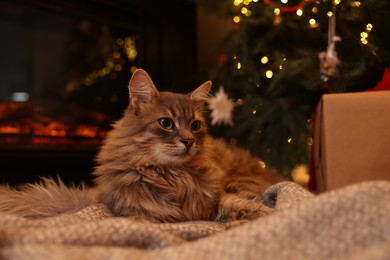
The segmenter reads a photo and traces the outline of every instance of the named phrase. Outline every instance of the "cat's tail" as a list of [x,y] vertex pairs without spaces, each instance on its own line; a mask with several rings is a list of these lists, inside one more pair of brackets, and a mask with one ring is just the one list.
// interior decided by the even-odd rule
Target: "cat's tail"
[[8,186],[0,185],[0,212],[5,212],[31,219],[49,217],[68,212],[75,212],[91,204],[93,202],[83,184],[79,187],[67,187],[60,179],[56,180],[46,178],[42,178],[40,182],[36,184],[28,184],[20,186],[16,188],[12,188]]

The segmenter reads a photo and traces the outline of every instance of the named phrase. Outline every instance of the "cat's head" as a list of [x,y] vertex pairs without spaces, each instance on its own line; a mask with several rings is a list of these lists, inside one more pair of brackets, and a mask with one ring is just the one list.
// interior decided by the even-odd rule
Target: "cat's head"
[[127,112],[131,124],[133,137],[132,139],[139,151],[149,157],[149,159],[159,165],[172,164],[179,164],[187,161],[198,152],[202,149],[203,144],[207,129],[205,120],[203,116],[204,104],[207,100],[211,86],[211,81],[205,82],[189,94],[181,94],[169,92],[159,92],[148,74],[143,69],[138,69],[133,74],[128,86],[130,97],[130,103]]

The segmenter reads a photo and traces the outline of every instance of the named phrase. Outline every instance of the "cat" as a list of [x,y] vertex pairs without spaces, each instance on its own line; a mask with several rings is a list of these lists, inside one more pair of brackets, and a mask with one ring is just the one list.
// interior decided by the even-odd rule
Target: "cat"
[[[212,220],[222,222],[227,222],[232,220],[251,219],[269,214],[272,210],[261,203],[261,195],[267,187],[282,180],[281,176],[271,170],[265,170],[260,167],[257,159],[244,149],[228,145],[225,141],[211,137],[207,132],[206,120],[203,114],[205,105],[209,97],[212,81],[207,81],[188,94],[181,94],[169,92],[159,92],[147,72],[138,68],[133,74],[128,85],[130,100],[122,118],[113,124],[113,128],[108,134],[96,158],[97,165],[93,173],[95,186],[91,189],[80,189],[73,187],[66,187],[59,179],[59,185],[53,179],[45,179],[39,184],[29,184],[18,189],[0,188],[0,211],[8,211],[28,218],[47,217],[64,212],[75,211],[92,203],[104,203],[116,216],[137,217],[153,222],[174,222],[200,220]],[[47,194],[52,194],[49,200]]]

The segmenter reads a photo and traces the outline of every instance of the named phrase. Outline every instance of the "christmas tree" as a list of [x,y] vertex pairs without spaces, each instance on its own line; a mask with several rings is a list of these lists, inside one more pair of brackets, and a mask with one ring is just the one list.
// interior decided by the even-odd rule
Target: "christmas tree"
[[[221,44],[221,53],[216,66],[210,73],[214,86],[221,86],[235,104],[233,115],[234,126],[230,127],[229,120],[222,120],[227,124],[213,128],[213,133],[247,148],[262,159],[261,164],[275,168],[288,177],[292,169],[297,165],[310,163],[311,133],[311,121],[312,113],[322,94],[332,92],[348,92],[365,90],[374,87],[381,78],[385,67],[390,67],[390,4],[388,0],[345,1],[307,0],[282,0],[278,1],[264,0],[197,0],[198,5],[208,10],[230,18],[235,28]],[[223,92],[218,92],[219,98]]]

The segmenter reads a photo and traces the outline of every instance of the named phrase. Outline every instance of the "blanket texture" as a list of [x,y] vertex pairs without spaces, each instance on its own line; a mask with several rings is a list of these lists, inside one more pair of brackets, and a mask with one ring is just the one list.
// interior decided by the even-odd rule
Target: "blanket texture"
[[103,204],[92,205],[74,214],[64,214],[54,217],[35,220],[29,220],[14,216],[0,213],[0,259],[189,259],[363,259],[389,259],[390,253],[390,182],[377,181],[361,183],[315,196],[294,183],[283,182],[270,187],[264,194],[264,202],[275,210],[272,214],[227,230],[222,224],[211,222],[192,222],[155,224],[140,219],[115,217]]

